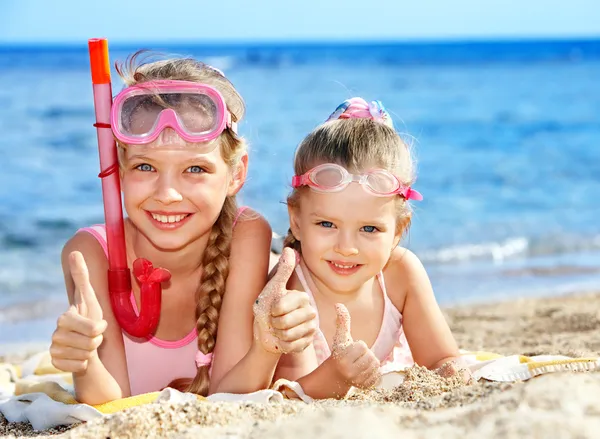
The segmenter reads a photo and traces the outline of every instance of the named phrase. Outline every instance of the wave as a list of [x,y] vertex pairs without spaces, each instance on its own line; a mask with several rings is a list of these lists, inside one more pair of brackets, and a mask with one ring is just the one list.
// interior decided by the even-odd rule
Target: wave
[[600,250],[600,235],[589,237],[542,238],[514,237],[499,241],[459,244],[436,249],[430,249],[418,252],[419,257],[425,262],[436,263],[455,263],[477,261],[486,261],[501,262],[505,260],[519,258],[530,258]]

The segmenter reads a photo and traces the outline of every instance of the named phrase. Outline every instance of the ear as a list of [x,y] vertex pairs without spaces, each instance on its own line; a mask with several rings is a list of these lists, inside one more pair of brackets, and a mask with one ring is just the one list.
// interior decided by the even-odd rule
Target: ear
[[119,188],[121,193],[123,194],[124,192],[123,187],[124,171],[122,167],[120,165],[118,170],[119,180]]
[[399,244],[410,222],[410,218],[406,218],[403,225],[402,223],[399,228],[398,226],[394,237],[393,246],[391,250],[393,252],[394,250]]
[[248,164],[248,155],[249,154],[245,153],[240,160],[233,170],[233,174],[229,184],[227,195],[232,196],[236,194],[240,191],[244,184],[247,176]]
[[294,207],[289,204],[287,204],[290,225],[290,229],[294,237],[297,241],[301,241],[301,231],[299,214],[299,210],[295,207]]
[[402,237],[402,236],[401,232],[400,234],[396,234],[394,238],[392,250],[392,253],[397,246],[398,246],[400,241]]

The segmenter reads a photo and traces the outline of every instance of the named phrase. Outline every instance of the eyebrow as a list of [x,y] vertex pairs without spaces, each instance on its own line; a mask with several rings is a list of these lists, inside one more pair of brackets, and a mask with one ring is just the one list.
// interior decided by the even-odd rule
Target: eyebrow
[[328,215],[323,214],[319,212],[311,212],[310,215],[311,218],[328,218],[326,219],[336,222],[340,220],[337,218],[332,217]]
[[126,159],[131,160],[138,160],[136,159],[145,160],[152,160],[151,158],[143,154],[137,154],[132,156]]
[[[380,220],[370,219],[365,220],[361,219],[358,222],[365,225],[370,225],[375,226],[379,228],[383,228],[387,227],[385,223]],[[310,217],[313,218],[325,218],[333,222],[340,222],[340,219],[326,215],[322,214],[319,212],[311,212]]]
[[[190,164],[199,163],[203,165],[209,166],[214,168],[216,165],[215,161],[207,158],[207,157],[202,155],[198,155],[198,156],[187,159],[181,162],[184,164]],[[136,160],[145,160],[154,162],[158,161],[144,154],[135,154],[127,159],[131,161]]]

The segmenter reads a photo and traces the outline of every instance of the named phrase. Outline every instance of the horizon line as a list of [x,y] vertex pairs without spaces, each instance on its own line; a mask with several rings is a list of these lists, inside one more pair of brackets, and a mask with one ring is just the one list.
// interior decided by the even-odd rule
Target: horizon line
[[[163,41],[139,40],[128,41],[116,39],[108,41],[112,48],[128,48],[141,45],[159,45],[164,47],[175,46],[217,47],[286,46],[351,46],[374,45],[425,45],[429,44],[438,45],[471,44],[510,43],[589,43],[600,42],[600,34],[596,35],[578,35],[560,36],[555,35],[539,36],[498,36],[454,37],[377,38],[353,39],[330,38],[290,39],[235,39],[213,39],[209,40],[191,39],[168,39]],[[102,36],[90,37],[80,42],[71,40],[9,41],[0,40],[0,47],[5,48],[10,47],[17,48],[52,47],[75,48],[86,47],[89,39],[94,38],[106,38]]]

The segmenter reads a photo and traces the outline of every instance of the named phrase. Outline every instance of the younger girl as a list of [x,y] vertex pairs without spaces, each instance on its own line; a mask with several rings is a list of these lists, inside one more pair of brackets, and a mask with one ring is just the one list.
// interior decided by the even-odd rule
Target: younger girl
[[414,363],[437,370],[444,375],[457,372],[449,362],[459,356],[458,348],[435,299],[430,282],[422,264],[414,254],[398,245],[411,220],[410,200],[421,200],[421,195],[411,187],[415,178],[410,152],[394,129],[389,116],[379,101],[368,103],[360,98],[353,98],[340,105],[327,121],[307,136],[297,149],[294,164],[293,191],[287,200],[291,226],[285,244],[301,253],[301,260],[288,284],[288,288],[307,292],[316,310],[319,324],[312,347],[300,354],[286,355],[280,361],[277,376],[299,382],[306,394],[314,398],[343,397],[351,387],[367,388],[377,384],[382,372],[401,369]]
[[[280,272],[263,294],[271,315],[262,316],[268,327],[279,331],[269,337],[254,323],[253,306],[267,279],[271,232],[266,220],[249,209],[237,207],[235,197],[245,181],[248,159],[245,142],[237,135],[236,125],[244,116],[244,102],[232,85],[218,70],[191,59],[173,59],[137,65],[135,55],[126,67],[117,69],[128,86],[113,100],[112,129],[118,141],[121,186],[126,211],[125,236],[128,264],[141,257],[171,272],[171,280],[163,284],[160,320],[155,333],[147,338],[136,338],[122,331],[111,308],[107,283],[107,251],[105,226],[101,225],[81,229],[65,245],[62,256],[66,286],[71,307],[59,319],[50,350],[54,366],[73,373],[77,399],[82,403],[97,404],[132,395],[160,390],[168,386],[205,395],[211,391],[246,393],[269,387],[280,353],[300,351],[310,343],[314,332],[314,314],[304,293],[281,291],[294,267],[294,260],[285,261]],[[140,290],[133,278],[131,300],[135,309],[140,308]],[[291,313],[293,318],[273,323],[275,317],[284,318]]]

